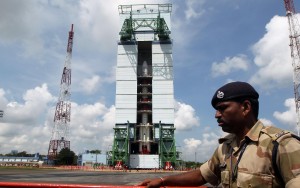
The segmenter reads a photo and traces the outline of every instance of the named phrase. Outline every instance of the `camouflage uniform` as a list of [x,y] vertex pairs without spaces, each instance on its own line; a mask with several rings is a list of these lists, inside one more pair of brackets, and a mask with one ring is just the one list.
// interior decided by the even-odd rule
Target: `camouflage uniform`
[[[237,145],[235,136],[231,134],[219,140],[220,145],[219,146],[214,153],[211,159],[205,163],[199,168],[206,181],[214,185],[219,185],[220,183],[224,187],[258,187],[262,188],[269,187],[281,187],[278,176],[275,177],[272,165],[272,150],[274,146],[272,142],[274,138],[279,137],[278,142],[280,143],[277,154],[277,165],[283,178],[286,187],[300,187],[300,142],[296,139],[291,137],[291,133],[274,127],[265,127],[259,120],[247,134],[244,140],[242,140],[240,146]],[[240,160],[236,169],[236,173],[234,173],[234,169],[240,157]],[[246,142],[244,153],[242,148],[245,142]]]

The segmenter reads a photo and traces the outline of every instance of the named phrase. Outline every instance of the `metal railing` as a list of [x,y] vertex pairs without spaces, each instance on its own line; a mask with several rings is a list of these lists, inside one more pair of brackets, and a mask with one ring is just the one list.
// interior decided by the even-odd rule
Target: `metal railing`
[[[101,185],[83,184],[62,184],[46,183],[42,183],[24,182],[0,182],[0,187],[13,187],[24,188],[22,187],[31,188],[145,188],[145,186],[138,186],[130,185],[132,186],[124,185]],[[197,186],[197,187],[198,188],[208,188],[205,186]],[[172,188],[176,188],[173,186],[167,186],[165,187]],[[184,187],[185,188],[196,188],[196,187]]]

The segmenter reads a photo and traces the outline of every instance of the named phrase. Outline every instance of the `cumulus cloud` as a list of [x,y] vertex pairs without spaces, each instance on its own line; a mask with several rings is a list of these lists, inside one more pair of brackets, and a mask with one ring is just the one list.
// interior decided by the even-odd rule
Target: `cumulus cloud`
[[243,71],[247,71],[249,65],[249,61],[246,55],[241,54],[231,58],[230,57],[226,57],[222,62],[213,62],[211,69],[212,73],[212,76],[215,77],[227,75],[231,73],[232,72],[241,70]]
[[[78,19],[80,27],[79,26],[78,31],[82,37],[78,39],[80,44],[85,46],[85,49],[97,48],[105,51],[110,50],[116,46],[116,44],[110,41],[117,41],[118,37],[119,19],[118,16],[118,1],[111,1],[107,2],[103,1],[92,1],[82,0],[79,7],[78,14]],[[99,20],[95,22],[95,18]],[[108,17],[110,19],[103,19]],[[114,30],[116,32],[110,32]],[[88,34],[83,34],[84,33],[90,33]]]
[[274,16],[266,26],[266,33],[257,43],[253,45],[252,49],[255,56],[254,63],[258,66],[259,70],[251,77],[250,82],[262,86],[266,89],[274,87],[283,87],[288,84],[292,83],[292,68],[290,55],[289,40],[288,35],[289,37],[288,23],[286,17]]
[[205,0],[200,0],[202,1],[196,0],[187,0],[186,3],[187,9],[185,11],[185,16],[186,20],[190,21],[192,19],[196,19],[200,17],[205,13],[205,8],[204,10],[203,6],[205,2]]
[[192,106],[184,103],[179,102],[175,102],[175,126],[178,131],[187,130],[189,130],[196,126],[200,126],[199,117],[197,117],[195,110]]
[[33,89],[28,90],[23,96],[24,103],[20,103],[15,101],[8,102],[6,106],[3,110],[5,111],[5,115],[2,120],[8,122],[13,123],[23,123],[21,122],[32,123],[38,121],[39,117],[43,115],[46,111],[47,110],[47,106],[49,103],[54,101],[54,97],[49,93],[48,89],[47,84],[44,84],[40,87],[38,86]]
[[80,87],[83,92],[89,94],[93,93],[98,90],[96,89],[99,88],[101,85],[101,80],[100,76],[96,75],[95,75],[90,78],[83,79],[79,84],[81,87]]
[[196,150],[201,144],[202,143],[201,140],[199,140],[192,138],[187,138],[189,139],[184,139],[183,141],[185,145],[185,149],[186,148],[189,150]]
[[114,137],[114,134],[112,133],[107,134],[109,135],[104,135],[102,139],[102,145],[101,143],[102,148],[106,151],[110,151],[112,150],[112,146]]
[[[118,33],[120,29],[119,19],[119,15],[118,6],[123,5],[142,4],[144,3],[149,4],[149,1],[145,0],[128,0],[106,1],[97,1],[81,0],[79,6],[78,15],[73,15],[78,17],[80,27],[79,32],[83,34],[79,42],[84,45],[86,49],[101,49],[101,51],[111,52],[111,49],[116,49],[116,43],[119,37]],[[150,3],[162,3],[166,1],[164,1],[154,0]]]
[[260,120],[264,125],[268,126],[272,125],[273,127],[273,125],[272,121],[264,118],[260,118]]
[[[39,152],[46,155],[54,124],[54,114],[56,98],[52,96],[47,87],[47,84],[42,84],[42,86],[38,86],[33,89],[27,90],[23,96],[23,101],[10,101],[5,98],[5,93],[3,89],[0,89],[0,102],[4,101],[5,105],[1,105],[4,111],[4,116],[0,120],[1,131],[0,135],[1,149],[2,153],[8,153],[12,150],[26,151],[29,153]],[[77,153],[85,150],[86,149],[99,149],[103,150],[107,149],[107,143],[111,141],[112,144],[114,122],[115,108],[114,106],[108,107],[98,101],[93,104],[84,104],[80,105],[76,103],[72,103],[72,108],[69,139],[71,142],[71,149]],[[32,147],[33,143],[35,147]]]
[[[2,152],[9,153],[12,149],[16,149],[21,151],[38,152],[44,145],[43,144],[44,139],[47,138],[47,133],[50,132],[49,129],[43,127],[41,123],[46,117],[49,105],[52,104],[55,98],[49,93],[48,89],[47,84],[42,84],[42,86],[38,86],[33,89],[27,90],[23,96],[23,101],[19,102],[15,101],[10,101],[5,99],[5,95],[0,95],[0,101],[6,101],[4,108],[3,106],[4,115],[0,122],[1,130],[0,139],[2,144],[0,145]],[[31,145],[37,143],[36,148]]]
[[285,125],[288,125],[295,128],[296,130],[296,121],[297,117],[296,113],[295,100],[292,98],[288,98],[290,99],[286,99],[284,103],[284,106],[287,107],[287,111],[283,112],[281,112],[275,111],[273,114],[274,117],[278,120]]
[[196,157],[196,161],[200,162],[204,162],[209,159],[218,145],[218,140],[222,135],[223,137],[223,133],[218,134],[211,132],[207,132],[200,135],[202,139],[188,138],[184,139],[183,142],[184,144],[183,149],[184,153],[183,154],[183,158],[188,161],[194,161]]
[[[54,118],[55,106],[57,99],[48,90],[47,84],[42,84],[42,85],[26,91],[23,96],[23,101],[10,101],[5,98],[5,93],[3,89],[0,89],[0,102],[2,101],[5,113],[0,123],[1,127],[0,140],[6,140],[5,144],[0,145],[3,153],[8,153],[13,149],[30,153],[39,152],[46,155],[54,124],[53,120]],[[77,153],[82,152],[87,149],[94,149],[107,150],[108,146],[113,144],[113,129],[115,122],[115,107],[113,106],[108,107],[103,103],[96,101],[95,103],[89,104],[77,104],[76,102],[72,102],[71,118],[69,138],[71,145],[71,149]],[[176,113],[176,117],[175,121],[177,126],[177,130],[188,130],[195,126],[199,126],[199,118],[196,116],[195,111],[192,106],[184,103],[177,102],[175,113]],[[194,146],[198,146],[201,142],[194,140],[186,140],[185,142],[195,143],[188,148],[191,150],[195,149]],[[35,143],[35,147],[30,147]]]
[[112,137],[107,136],[113,134],[113,129],[115,121],[115,110],[114,106],[108,108],[103,103],[97,102],[93,104],[86,104],[80,105],[76,104],[72,104],[72,119],[70,135],[70,140],[72,141],[73,149],[78,152],[82,152],[87,149],[92,150],[90,149],[95,149],[106,150],[108,146],[102,143],[107,143],[111,140],[111,145],[113,142]]

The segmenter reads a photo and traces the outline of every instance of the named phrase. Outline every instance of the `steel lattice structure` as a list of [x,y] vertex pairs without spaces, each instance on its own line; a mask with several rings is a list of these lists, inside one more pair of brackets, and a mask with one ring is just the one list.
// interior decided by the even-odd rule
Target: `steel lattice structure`
[[54,124],[52,132],[52,136],[49,144],[48,155],[48,160],[55,160],[57,156],[61,149],[66,148],[70,148],[70,141],[68,140],[70,123],[71,109],[71,103],[70,99],[71,93],[70,89],[71,87],[71,60],[72,56],[73,36],[74,35],[73,28],[73,23],[69,32],[69,35],[67,47],[67,54],[65,62],[61,79],[60,88],[60,93],[58,101],[56,107],[54,118]]
[[293,69],[294,92],[295,98],[296,110],[297,120],[296,118],[297,126],[297,130],[299,136],[300,124],[300,97],[299,93],[300,85],[300,46],[299,42],[300,30],[300,26],[296,17],[296,12],[294,6],[293,0],[284,0],[286,12],[286,15],[288,19],[289,27],[289,33],[291,54]]

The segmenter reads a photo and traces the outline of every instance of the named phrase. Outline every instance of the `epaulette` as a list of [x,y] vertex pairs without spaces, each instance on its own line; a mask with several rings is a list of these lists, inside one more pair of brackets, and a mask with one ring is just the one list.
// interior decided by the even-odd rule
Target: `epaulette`
[[280,139],[281,137],[282,139],[282,136],[290,133],[289,131],[283,130],[279,128],[272,126],[265,126],[262,131],[264,133],[270,137],[273,141],[278,141],[279,143]]

